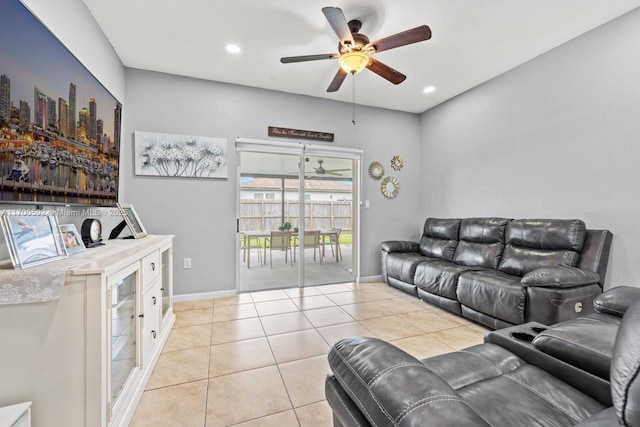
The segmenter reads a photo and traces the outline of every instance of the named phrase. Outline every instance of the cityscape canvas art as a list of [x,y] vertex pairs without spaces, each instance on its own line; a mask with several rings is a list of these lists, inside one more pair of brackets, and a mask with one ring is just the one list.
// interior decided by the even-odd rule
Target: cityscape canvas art
[[135,174],[140,175],[193,178],[227,178],[227,139],[199,136],[188,136],[159,133],[136,131],[134,136],[135,144]]
[[121,105],[57,38],[18,0],[5,0],[2,5],[2,24],[0,28],[0,202],[10,202],[85,204],[115,206],[117,201],[121,128]]

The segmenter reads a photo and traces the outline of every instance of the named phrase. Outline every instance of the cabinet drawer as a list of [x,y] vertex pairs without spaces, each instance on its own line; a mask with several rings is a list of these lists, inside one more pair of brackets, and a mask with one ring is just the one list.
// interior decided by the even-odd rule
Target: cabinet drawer
[[143,288],[145,289],[159,277],[161,268],[160,259],[160,255],[158,251],[154,251],[154,252],[146,256],[142,260],[142,274]]
[[142,319],[142,323],[141,327],[144,328],[148,325],[152,318],[160,313],[162,305],[162,297],[160,289],[160,281],[156,281],[149,289],[145,291],[143,295],[142,310],[143,315]]
[[147,366],[150,358],[157,346],[160,340],[160,317],[158,313],[150,318],[145,318],[148,321],[142,331],[142,362],[143,368]]

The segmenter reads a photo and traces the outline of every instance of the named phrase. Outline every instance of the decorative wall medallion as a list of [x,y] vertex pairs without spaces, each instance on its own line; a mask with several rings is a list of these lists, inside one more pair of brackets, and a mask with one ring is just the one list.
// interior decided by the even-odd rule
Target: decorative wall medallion
[[402,169],[403,165],[403,159],[398,155],[394,155],[391,161],[391,165],[394,170],[399,171]]
[[395,198],[398,194],[399,188],[399,182],[395,177],[391,176],[386,176],[383,180],[381,184],[381,190],[383,195],[387,198],[391,199]]
[[375,180],[377,180],[381,179],[384,174],[384,170],[383,166],[380,162],[376,161],[373,161],[369,166],[368,172],[370,177]]

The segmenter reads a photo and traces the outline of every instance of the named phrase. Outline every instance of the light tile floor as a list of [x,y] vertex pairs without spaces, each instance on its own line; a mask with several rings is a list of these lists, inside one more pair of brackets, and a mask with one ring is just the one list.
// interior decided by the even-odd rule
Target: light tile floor
[[420,359],[480,343],[488,329],[444,311],[382,283],[344,284],[245,293],[234,297],[175,303],[176,322],[134,415],[131,426],[158,426],[193,427],[236,426],[319,427],[332,425],[332,414],[324,395],[324,380],[329,370],[326,356],[332,344],[342,338],[353,336],[375,336],[391,342]]

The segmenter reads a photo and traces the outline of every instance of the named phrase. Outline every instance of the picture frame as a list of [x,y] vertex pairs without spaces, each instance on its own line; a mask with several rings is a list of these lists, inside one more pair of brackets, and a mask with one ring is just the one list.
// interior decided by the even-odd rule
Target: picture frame
[[148,234],[132,204],[128,203],[117,203],[117,206],[120,211],[132,234],[134,238],[138,239],[144,237]]
[[57,216],[54,211],[28,210],[19,210],[13,211],[9,210],[3,212],[0,220],[14,268],[24,269],[68,257],[59,225]]
[[135,175],[162,177],[180,178],[215,179],[228,179],[227,160],[227,139],[214,137],[185,135],[140,131],[134,131]]
[[60,224],[60,230],[62,234],[63,240],[64,245],[67,251],[68,255],[72,255],[78,253],[86,251],[86,247],[84,244],[80,234],[74,224]]

